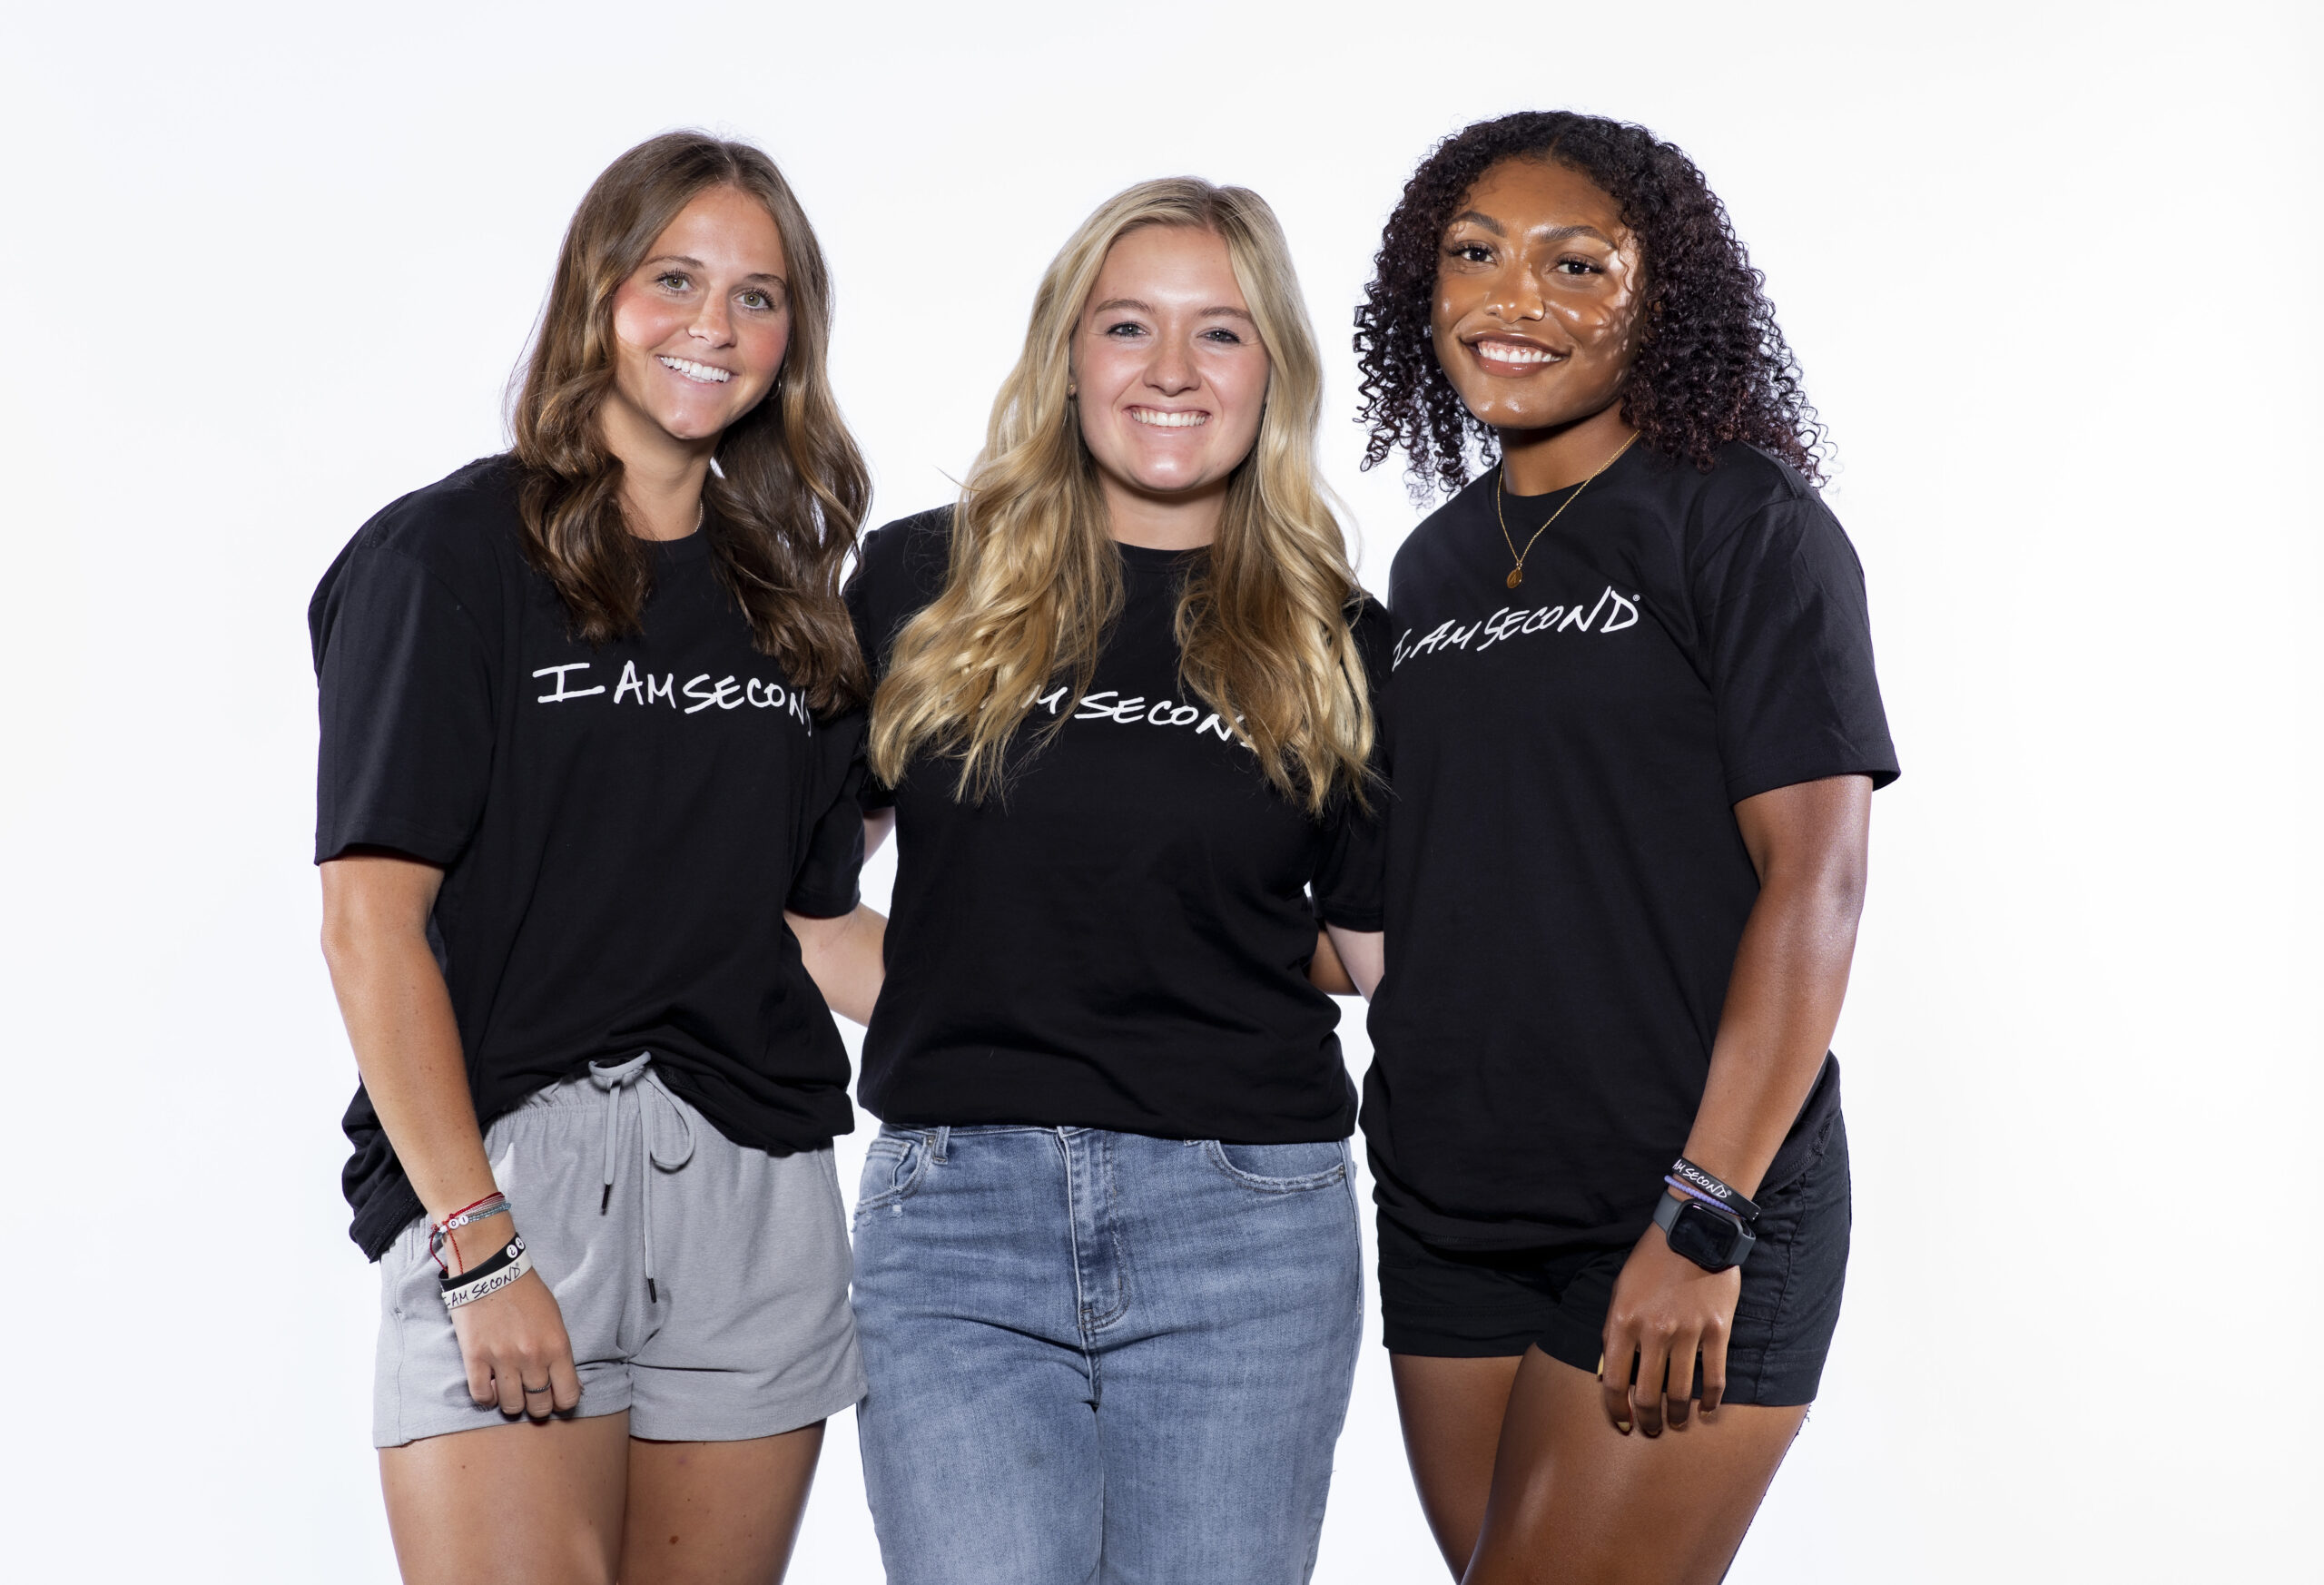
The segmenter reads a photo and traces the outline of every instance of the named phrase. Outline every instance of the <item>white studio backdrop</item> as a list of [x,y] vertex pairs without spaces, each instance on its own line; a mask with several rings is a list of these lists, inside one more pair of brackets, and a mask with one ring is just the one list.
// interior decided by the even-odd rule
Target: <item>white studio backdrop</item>
[[[1565,105],[1643,121],[1697,156],[1763,269],[1841,462],[1829,495],[1867,566],[1884,685],[1906,775],[1876,801],[1874,884],[1840,1048],[1859,1195],[1848,1303],[1822,1398],[1735,1570],[1737,1581],[2319,1578],[2294,1520],[2318,1486],[2307,1430],[2318,1289],[2302,1178],[2317,1119],[2317,690],[2318,27],[2303,5],[1661,5],[1622,12],[1383,5],[972,7],[175,6],[12,7],[0,61],[10,372],[0,396],[13,664],[5,710],[9,1067],[0,1127],[13,1427],[0,1453],[0,1574],[12,1579],[388,1581],[394,1574],[367,1435],[375,1276],[342,1237],[337,1121],[354,1074],[317,950],[306,597],[335,550],[378,506],[503,444],[500,405],[573,204],[612,155],[664,128],[700,124],[768,146],[798,187],[835,267],[838,390],[876,473],[879,520],[941,502],[973,456],[1042,263],[1094,202],[1132,180],[1185,171],[1258,188],[1287,226],[1333,375],[1324,451],[1376,591],[1415,512],[1392,472],[1358,473],[1349,318],[1400,183],[1433,140],[1488,113]],[[1441,1580],[1405,1472],[1382,1351],[1363,1358],[1316,1579]],[[850,1420],[835,1420],[793,1578],[876,1580]],[[1357,1070],[1370,1057],[1354,1006],[1343,1027]],[[841,1142],[851,1192],[866,1133]]]

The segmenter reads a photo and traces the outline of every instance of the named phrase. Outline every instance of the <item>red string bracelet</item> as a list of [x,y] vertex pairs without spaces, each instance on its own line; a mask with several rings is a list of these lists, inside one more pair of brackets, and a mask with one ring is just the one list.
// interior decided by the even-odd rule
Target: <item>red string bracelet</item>
[[441,1249],[448,1243],[456,1260],[465,1261],[457,1244],[456,1229],[470,1223],[509,1213],[510,1208],[504,1194],[497,1190],[449,1215],[440,1222],[430,1224],[428,1236],[429,1252],[441,1272],[449,1276],[451,1270],[442,1259]]

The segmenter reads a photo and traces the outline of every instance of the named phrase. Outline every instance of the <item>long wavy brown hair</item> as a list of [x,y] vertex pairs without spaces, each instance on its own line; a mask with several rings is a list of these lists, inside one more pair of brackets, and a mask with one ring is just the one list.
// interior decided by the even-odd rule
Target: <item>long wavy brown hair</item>
[[702,192],[725,185],[759,200],[780,231],[792,330],[783,361],[767,398],[720,435],[704,492],[704,526],[717,574],[750,623],[757,649],[774,657],[812,708],[824,714],[862,703],[869,686],[838,585],[869,503],[869,473],[838,409],[826,370],[832,294],[823,254],[802,208],[773,161],[759,149],[693,131],[659,135],[623,153],[596,180],[572,218],[511,415],[527,558],[556,588],[578,637],[593,645],[637,632],[651,584],[651,560],[621,507],[623,466],[604,443],[596,414],[614,380],[614,297],[665,228]]
[[1067,241],[1040,281],[1021,355],[994,401],[986,440],[955,512],[945,588],[902,630],[873,704],[871,763],[892,785],[916,752],[929,748],[958,761],[955,797],[977,800],[1000,786],[1011,741],[1042,688],[1058,680],[1087,692],[1108,631],[1125,601],[1119,556],[1108,531],[1108,507],[1068,392],[1073,337],[1111,246],[1129,231],[1154,225],[1204,229],[1220,237],[1271,362],[1264,410],[1254,448],[1231,477],[1216,539],[1189,570],[1175,618],[1183,686],[1230,724],[1277,791],[1318,812],[1338,790],[1362,801],[1374,726],[1363,660],[1348,625],[1363,596],[1313,456],[1321,410],[1322,367],[1285,240],[1271,210],[1255,192],[1185,178],[1140,182],[1101,204]]

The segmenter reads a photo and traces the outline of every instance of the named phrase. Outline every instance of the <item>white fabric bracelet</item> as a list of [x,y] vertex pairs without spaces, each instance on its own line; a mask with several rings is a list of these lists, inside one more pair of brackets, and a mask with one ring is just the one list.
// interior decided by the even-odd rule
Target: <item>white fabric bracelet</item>
[[521,1248],[513,1261],[476,1280],[446,1289],[442,1294],[443,1302],[448,1311],[477,1301],[517,1281],[531,1270],[529,1253]]

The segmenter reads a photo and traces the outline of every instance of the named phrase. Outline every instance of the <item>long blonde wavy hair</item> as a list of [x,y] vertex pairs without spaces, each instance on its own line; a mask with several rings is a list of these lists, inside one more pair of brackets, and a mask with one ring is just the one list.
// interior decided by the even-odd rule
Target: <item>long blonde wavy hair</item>
[[[1122,576],[1098,474],[1068,391],[1074,335],[1111,246],[1130,231],[1152,225],[1201,228],[1221,238],[1271,365],[1255,448],[1231,477],[1216,542],[1192,566],[1175,616],[1183,687],[1233,725],[1274,787],[1317,814],[1340,788],[1362,802],[1374,730],[1364,663],[1348,625],[1362,595],[1314,460],[1323,380],[1313,332],[1282,231],[1267,203],[1250,190],[1183,178],[1140,182],[1104,202],[1084,222],[1044,272],[1020,357],[995,399],[986,439],[955,509],[945,588],[902,629],[872,707],[871,765],[891,786],[923,748],[958,760],[957,798],[978,801],[1001,785],[1008,744],[1049,684],[1069,680],[1074,698],[1088,690],[1108,630],[1123,607]],[[1045,743],[1070,714],[1060,711],[1039,740]]]

